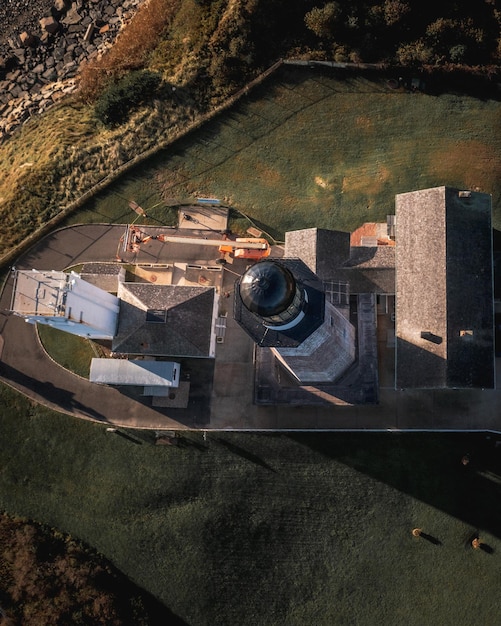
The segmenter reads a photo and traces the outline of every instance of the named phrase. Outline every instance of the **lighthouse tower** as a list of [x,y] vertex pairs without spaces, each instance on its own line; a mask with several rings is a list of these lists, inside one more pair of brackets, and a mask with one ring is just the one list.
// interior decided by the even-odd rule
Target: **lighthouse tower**
[[314,274],[299,259],[267,259],[253,265],[241,276],[236,286],[235,311],[235,319],[260,347],[297,347],[322,324],[324,316],[324,296],[322,284]]

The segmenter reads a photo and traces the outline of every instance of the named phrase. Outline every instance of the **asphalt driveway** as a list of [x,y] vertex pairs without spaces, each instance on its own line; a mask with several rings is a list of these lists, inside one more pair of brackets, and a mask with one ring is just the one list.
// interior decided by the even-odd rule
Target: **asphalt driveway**
[[[116,388],[96,385],[67,371],[51,360],[40,345],[35,327],[10,312],[13,282],[10,276],[0,297],[0,379],[36,401],[73,416],[119,426],[158,429],[241,429],[254,431],[271,430],[486,430],[501,431],[501,359],[498,359],[498,390],[412,390],[396,391],[388,386],[380,389],[380,404],[373,406],[331,406],[319,407],[257,406],[253,404],[253,345],[229,315],[225,343],[219,345],[214,367],[212,392],[204,397],[197,397],[195,410],[193,404],[187,409],[152,407],[150,398],[132,397]],[[47,236],[16,261],[17,269],[59,270],[86,262],[115,262],[118,243],[124,231],[124,225],[82,225],[59,230]],[[189,261],[197,259],[202,253],[196,246],[162,245],[156,243],[141,248],[137,262],[142,263],[165,263],[172,259]],[[226,274],[226,289],[230,290],[235,278],[229,270]],[[231,310],[231,297],[226,306]]]

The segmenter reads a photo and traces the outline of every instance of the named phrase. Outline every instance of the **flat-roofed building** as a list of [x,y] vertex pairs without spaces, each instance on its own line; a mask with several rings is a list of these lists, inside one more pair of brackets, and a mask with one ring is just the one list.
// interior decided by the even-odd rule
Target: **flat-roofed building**
[[119,302],[117,297],[98,287],[84,280],[75,272],[24,270],[16,270],[11,309],[14,313],[25,318],[26,322],[45,324],[76,335],[92,339],[110,340],[115,335],[118,322]]
[[180,364],[176,362],[136,359],[129,360],[125,359],[93,358],[91,362],[89,380],[94,383],[123,386],[143,386],[149,393],[144,395],[155,395],[179,386],[180,370]]

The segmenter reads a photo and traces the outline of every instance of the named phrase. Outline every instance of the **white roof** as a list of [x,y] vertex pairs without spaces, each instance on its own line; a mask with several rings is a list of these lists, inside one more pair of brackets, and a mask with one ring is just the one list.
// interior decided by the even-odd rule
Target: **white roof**
[[90,382],[115,385],[129,385],[163,387],[177,387],[179,384],[180,364],[176,362],[135,359],[135,360],[104,358],[93,358],[91,362],[90,374],[89,378]]

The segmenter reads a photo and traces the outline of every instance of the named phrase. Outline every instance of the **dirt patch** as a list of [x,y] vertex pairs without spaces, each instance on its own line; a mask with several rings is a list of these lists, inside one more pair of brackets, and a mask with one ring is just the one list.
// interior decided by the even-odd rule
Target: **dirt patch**
[[379,164],[374,167],[363,165],[346,170],[346,174],[343,178],[342,189],[342,193],[359,193],[363,192],[367,195],[375,195],[381,192],[385,183],[389,180],[391,173],[389,168]]

